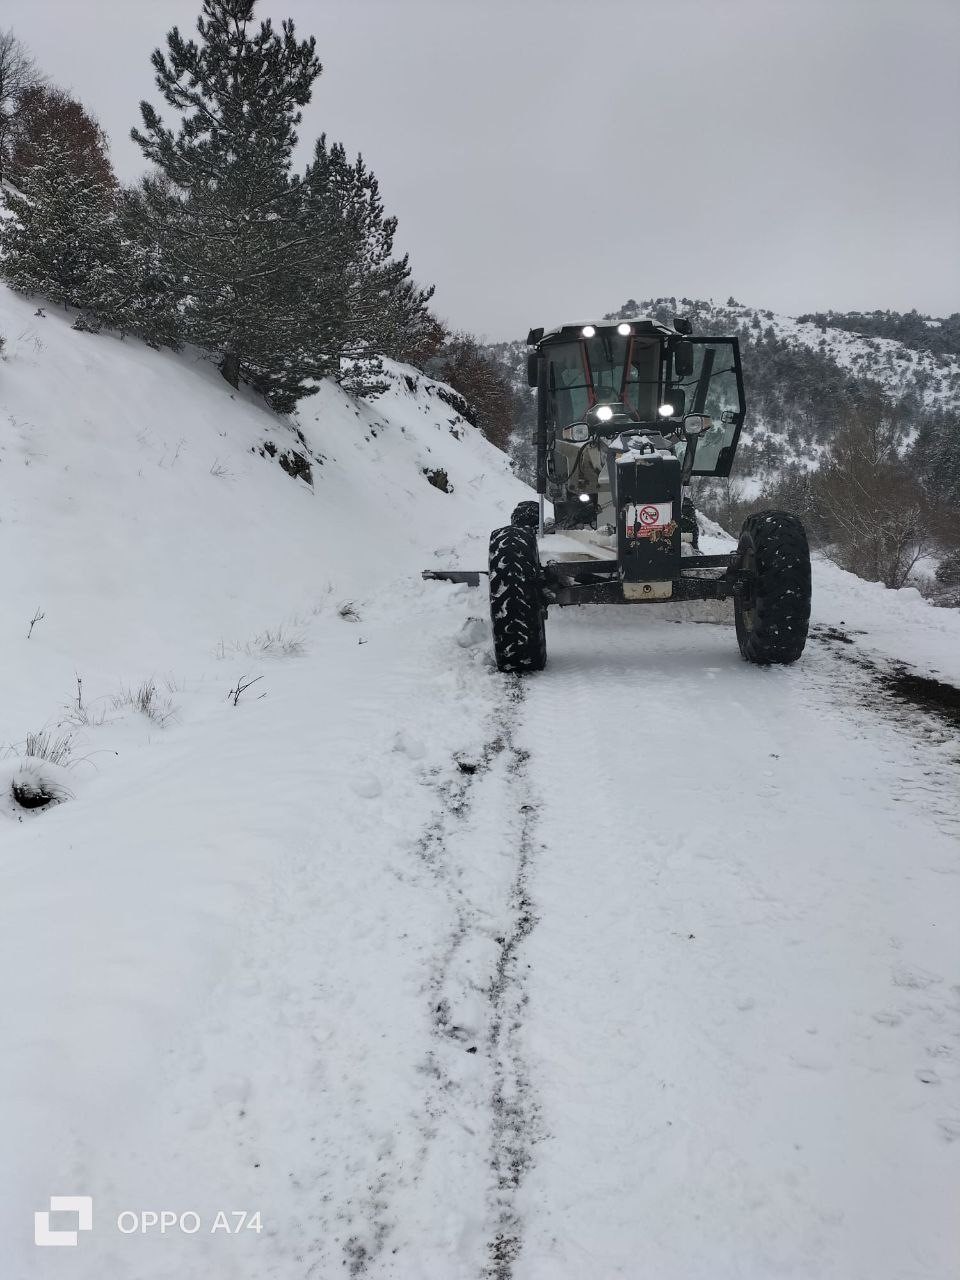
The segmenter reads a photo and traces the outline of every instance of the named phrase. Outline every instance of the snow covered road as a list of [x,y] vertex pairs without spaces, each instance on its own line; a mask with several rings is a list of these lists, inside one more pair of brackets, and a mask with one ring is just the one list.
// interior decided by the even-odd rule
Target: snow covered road
[[[53,942],[25,927],[6,939],[23,1001],[37,987],[33,1055],[16,1058],[5,1096],[26,1097],[46,1071],[41,995],[48,965],[61,965],[64,1009],[98,1007],[100,1048],[124,1044],[114,1060],[77,1061],[79,1085],[47,1098],[43,1118],[20,1111],[14,1146],[30,1152],[53,1118],[62,1134],[56,1177],[92,1190],[104,1225],[75,1252],[25,1253],[25,1277],[335,1276],[580,1280],[795,1276],[946,1280],[952,1274],[960,1128],[957,918],[960,913],[956,739],[950,727],[892,703],[846,655],[851,648],[821,629],[797,668],[765,671],[741,663],[730,626],[675,625],[643,610],[570,610],[550,615],[548,670],[523,682],[492,670],[482,591],[407,584],[386,600],[358,604],[359,620],[320,615],[311,625],[304,654],[268,667],[269,697],[233,708],[197,690],[192,716],[147,757],[136,752],[94,812],[64,806],[31,827],[33,855],[69,820],[81,845],[110,849],[104,822],[139,829],[138,871],[114,884],[108,910],[133,926],[110,930],[92,902],[81,905],[74,934]],[[250,1236],[119,1234],[111,1223],[124,1208],[169,1207],[212,1218],[218,1208],[260,1210],[265,1230]],[[88,977],[125,966],[139,975],[139,990],[89,992]],[[18,1212],[51,1182],[50,1152],[31,1158]],[[83,1024],[59,1029],[69,1054],[90,1043]],[[206,813],[176,802],[202,776]]]
[[534,897],[537,925],[527,944],[530,1043],[544,1135],[521,1197],[528,1226],[518,1277],[585,1277],[948,1276],[955,1259],[960,1011],[956,922],[960,908],[956,773],[938,746],[923,747],[894,705],[874,713],[859,703],[859,683],[831,644],[814,641],[799,668],[758,670],[740,662],[728,627],[676,626],[611,610],[568,612],[552,623],[549,672],[529,684],[522,742],[529,748],[531,785],[542,800]]

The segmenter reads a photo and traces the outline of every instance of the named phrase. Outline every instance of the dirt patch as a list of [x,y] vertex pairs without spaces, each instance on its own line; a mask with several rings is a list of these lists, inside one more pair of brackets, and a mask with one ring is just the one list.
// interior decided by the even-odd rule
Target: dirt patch
[[863,631],[845,630],[842,623],[838,626],[817,626],[811,629],[811,638],[826,645],[834,658],[863,672],[870,682],[862,687],[862,695],[875,707],[875,693],[878,688],[889,698],[900,705],[920,712],[935,721],[946,722],[952,727],[960,726],[960,688],[930,676],[919,674],[903,662],[889,661],[848,646],[857,646],[854,637],[867,634]]
[[854,644],[855,642],[852,637],[838,628],[832,627],[820,628],[811,633],[813,639],[826,643],[831,641],[846,644]]
[[946,719],[960,727],[960,688],[930,677],[921,676],[902,668],[890,673],[879,673],[876,678],[883,688],[894,698]]

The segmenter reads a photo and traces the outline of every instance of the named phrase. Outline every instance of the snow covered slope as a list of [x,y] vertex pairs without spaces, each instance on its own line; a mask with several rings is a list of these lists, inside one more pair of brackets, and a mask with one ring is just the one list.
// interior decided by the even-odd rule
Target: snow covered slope
[[[299,423],[313,461],[313,485],[291,478],[272,457],[306,450],[282,420],[225,385],[213,367],[193,356],[155,352],[136,342],[72,332],[68,319],[51,308],[41,319],[34,305],[4,289],[0,293],[0,331],[7,339],[0,371],[0,466],[10,660],[29,675],[4,702],[4,736],[17,738],[74,694],[77,673],[91,698],[117,685],[171,672],[222,645],[229,650],[280,628],[295,634],[297,616],[418,569],[439,543],[462,544],[484,558],[487,529],[525,489],[512,478],[505,459],[437,395],[438,386],[411,370],[390,366],[392,388],[376,406],[355,402],[329,383],[304,404]],[[453,493],[431,486],[425,471],[446,470]],[[29,622],[38,608],[46,615],[26,641]]]
[[[691,319],[695,333],[740,336],[747,404],[747,414],[733,477],[744,493],[776,482],[787,463],[816,466],[839,427],[841,402],[859,393],[869,381],[899,406],[906,440],[912,442],[924,423],[942,413],[955,413],[960,403],[960,357],[950,352],[923,348],[922,331],[913,344],[857,332],[837,324],[797,318],[731,301],[724,305],[708,300],[664,297],[629,301],[607,320],[648,314],[669,323],[677,315]],[[526,343],[518,342],[491,344],[486,350],[501,363],[520,396],[531,396],[526,384]]]
[[[956,920],[960,911],[956,737],[952,723],[889,696],[891,659],[960,684],[960,618],[817,565],[814,637],[797,667],[769,672],[742,665],[729,626],[675,626],[655,611],[582,609],[549,616],[547,671],[522,684],[493,670],[483,592],[418,580],[425,564],[483,565],[487,534],[524,492],[500,456],[452,411],[440,387],[403,368],[374,407],[327,386],[301,413],[302,440],[196,360],[70,331],[68,320],[1,292],[0,525],[5,571],[0,657],[0,741],[8,744],[0,812],[0,1121],[6,1142],[2,1273],[18,1280],[319,1280],[342,1275],[414,1280],[685,1280],[795,1275],[827,1280],[946,1280],[953,1275],[960,1140]],[[38,813],[15,809],[7,791],[31,731],[71,736],[64,802]],[[61,1195],[93,1197],[93,1224],[73,1248],[36,1247],[33,1215]],[[313,486],[285,474],[263,444],[313,457]],[[52,1214],[52,1229],[77,1228],[77,1216]]]
[[859,378],[877,381],[895,400],[911,395],[924,407],[952,407],[960,404],[960,358],[913,348],[900,341],[857,333],[826,322],[820,324],[808,319],[802,320],[766,309],[748,306],[731,301],[724,305],[711,302],[659,298],[633,305],[646,314],[655,314],[661,311],[692,316],[696,332],[734,333],[741,331],[754,338],[769,335],[784,342],[819,352],[833,361],[841,369]]

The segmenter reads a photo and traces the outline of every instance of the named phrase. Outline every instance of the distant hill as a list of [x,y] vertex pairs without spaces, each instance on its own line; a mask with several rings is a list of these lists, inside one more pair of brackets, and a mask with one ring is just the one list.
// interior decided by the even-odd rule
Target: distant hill
[[[790,463],[814,465],[838,427],[845,410],[876,386],[900,405],[908,440],[944,435],[960,409],[960,315],[940,318],[890,312],[848,313],[825,312],[794,318],[762,308],[748,307],[732,298],[722,305],[711,300],[661,297],[627,301],[604,318],[615,320],[644,314],[668,321],[679,315],[691,319],[695,333],[737,334],[741,339],[748,413],[735,471],[739,477],[769,479]],[[489,344],[487,351],[507,369],[517,389],[526,389],[524,341]],[[525,422],[519,435],[528,435]]]
[[903,313],[876,310],[872,312],[852,312],[842,313],[834,311],[811,313],[798,317],[798,322],[811,322],[821,327],[842,329],[863,336],[893,339],[905,346],[921,351],[928,351],[947,356],[960,354],[960,312],[943,318],[930,317],[914,311]]

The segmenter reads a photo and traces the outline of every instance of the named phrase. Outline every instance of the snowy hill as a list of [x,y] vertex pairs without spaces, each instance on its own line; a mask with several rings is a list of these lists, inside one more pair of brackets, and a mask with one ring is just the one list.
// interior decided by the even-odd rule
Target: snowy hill
[[[786,463],[816,466],[823,448],[835,434],[844,402],[855,398],[868,383],[875,384],[901,408],[908,440],[937,414],[955,414],[960,406],[960,354],[922,345],[922,333],[907,342],[858,332],[830,321],[830,316],[800,319],[731,301],[723,306],[712,301],[664,297],[629,301],[605,318],[614,319],[648,314],[670,322],[677,314],[690,318],[697,334],[736,334],[740,336],[748,412],[733,475],[739,480],[774,479]],[[526,395],[525,342],[494,343],[487,349],[509,372],[515,387]]]
[[[54,710],[48,700],[69,697],[79,672],[92,696],[107,682],[136,681],[207,652],[222,642],[228,647],[281,627],[295,631],[294,615],[322,603],[372,591],[384,579],[417,572],[439,542],[485,551],[487,528],[523,490],[500,455],[438,395],[451,393],[412,370],[390,365],[392,388],[375,406],[351,400],[330,383],[302,404],[300,439],[284,421],[226,386],[213,367],[194,356],[154,352],[135,342],[74,332],[63,314],[35,315],[36,306],[4,289],[0,293],[0,331],[7,339],[0,372],[4,429],[0,445],[0,477],[7,570],[7,617],[12,633],[24,632],[15,660],[41,664],[6,710],[5,736]],[[295,467],[297,454],[311,460],[312,485],[285,473],[278,461]],[[432,486],[426,471],[446,471],[453,494]],[[25,636],[36,607],[45,612],[28,645]]]
[[[960,1130],[955,921],[960,913],[956,741],[949,688],[960,683],[960,616],[817,564],[812,639],[796,667],[767,671],[742,664],[730,626],[680,626],[645,608],[550,611],[548,670],[524,683],[497,674],[491,661],[485,592],[419,580],[424,565],[484,566],[488,532],[525,493],[502,456],[458,416],[446,387],[390,365],[391,389],[371,405],[326,384],[289,424],[232,390],[200,360],[71,330],[69,319],[0,290],[0,529],[5,567],[0,659],[0,875],[0,1116],[8,1152],[3,1190],[4,1273],[21,1280],[321,1280],[342,1275],[401,1280],[603,1280],[645,1274],[665,1280],[814,1275],[820,1280],[946,1280],[953,1267]],[[93,1224],[72,1249],[35,1246],[34,1217],[60,1195],[92,1197]],[[64,801],[34,812],[15,805],[8,787],[27,771]],[[62,760],[27,759],[27,736],[44,732],[64,742]],[[78,1223],[52,1212],[53,1231]]]
[[617,315],[630,313],[634,308],[638,314],[690,315],[697,332],[741,333],[748,347],[759,338],[771,335],[780,341],[816,352],[831,361],[840,369],[861,380],[869,379],[880,383],[892,398],[912,397],[923,407],[951,407],[960,404],[960,356],[914,347],[893,339],[871,336],[830,324],[826,315],[821,324],[812,319],[798,319],[771,311],[734,303],[723,305],[697,300],[660,298],[625,305]]

